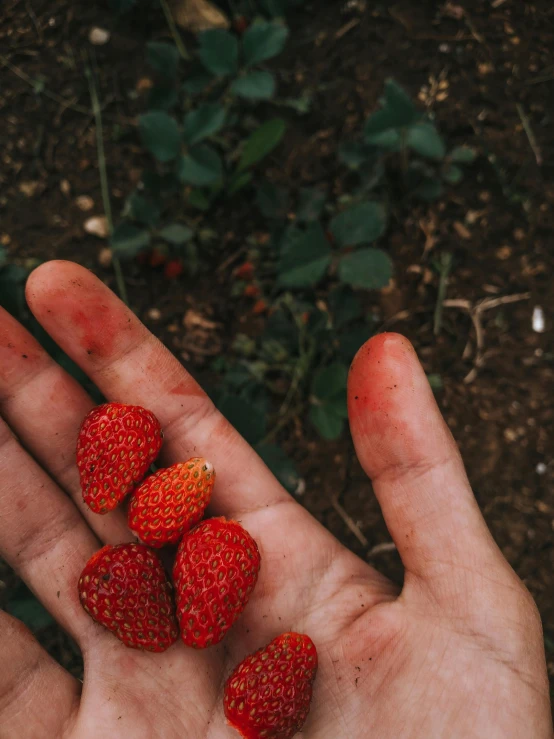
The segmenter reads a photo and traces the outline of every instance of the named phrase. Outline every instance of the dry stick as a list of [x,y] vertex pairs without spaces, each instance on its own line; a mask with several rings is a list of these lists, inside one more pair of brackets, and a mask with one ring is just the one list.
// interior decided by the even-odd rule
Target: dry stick
[[331,501],[334,508],[339,515],[350,530],[356,537],[362,546],[367,547],[369,542],[362,532],[359,527],[348,514],[339,502],[336,497],[333,497]]
[[387,552],[395,551],[397,547],[393,541],[375,545],[369,550],[367,554],[367,558],[371,558]]
[[[89,88],[93,112],[95,120],[96,137],[101,189],[103,205],[110,236],[113,234],[113,222],[104,146],[103,133],[102,118],[98,95],[94,78],[93,70],[87,66],[85,71],[89,84]],[[112,251],[112,262],[119,294],[123,301],[128,305],[128,298],[124,278],[119,259]]]
[[[90,109],[84,107],[79,105],[76,105],[69,100],[52,92],[45,87],[41,92],[44,96],[65,107],[80,113],[90,115]],[[0,63],[5,66],[17,76],[36,90],[39,83],[9,61],[5,56],[0,55]]]
[[177,28],[172,14],[166,0],[159,0],[167,22],[170,31],[180,55],[183,60],[189,60],[190,58],[182,40],[179,32]]
[[542,153],[536,138],[529,119],[524,110],[522,105],[518,103],[516,107],[524,129],[538,166],[542,166],[543,162]]

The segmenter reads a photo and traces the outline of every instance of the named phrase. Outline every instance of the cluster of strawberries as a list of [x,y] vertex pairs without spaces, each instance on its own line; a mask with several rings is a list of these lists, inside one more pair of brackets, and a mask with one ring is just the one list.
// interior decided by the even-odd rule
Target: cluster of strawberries
[[[185,645],[199,650],[219,643],[243,611],[256,584],[261,562],[257,543],[238,522],[219,518],[202,520],[216,480],[213,466],[203,458],[196,458],[161,469],[144,479],[159,453],[164,435],[155,414],[138,406],[108,403],[91,410],[82,424],[77,442],[77,460],[84,501],[94,513],[105,514],[117,507],[129,493],[128,525],[142,543],[130,543],[104,547],[90,558],[79,579],[79,598],[89,616],[113,632],[126,646],[157,652],[165,651],[177,641],[180,635]],[[246,739],[291,739],[302,727],[308,714],[317,666],[317,651],[308,636],[291,632],[283,634],[239,664],[227,680],[224,691],[224,709],[228,722]],[[173,588],[156,548],[179,543],[173,567]]]

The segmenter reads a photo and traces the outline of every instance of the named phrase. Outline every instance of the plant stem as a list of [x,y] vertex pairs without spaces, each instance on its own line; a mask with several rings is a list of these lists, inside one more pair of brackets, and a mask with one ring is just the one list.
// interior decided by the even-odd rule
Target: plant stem
[[434,325],[433,329],[435,337],[439,335],[441,330],[442,324],[443,305],[445,300],[449,274],[451,270],[453,261],[451,252],[446,252],[441,255],[441,259],[439,265],[439,283],[437,296],[437,300],[434,313]]
[[[101,190],[104,211],[108,226],[109,235],[111,236],[113,232],[113,222],[106,162],[104,147],[103,133],[102,116],[94,75],[92,68],[87,66],[85,71],[89,84],[89,88],[93,112],[95,120],[96,138]],[[119,294],[123,301],[128,305],[128,299],[126,287],[120,261],[116,254],[112,252],[112,262]]]
[[166,0],[159,0],[167,22],[170,31],[180,55],[183,60],[189,60],[190,57],[182,40],[174,20],[171,10],[168,5]]

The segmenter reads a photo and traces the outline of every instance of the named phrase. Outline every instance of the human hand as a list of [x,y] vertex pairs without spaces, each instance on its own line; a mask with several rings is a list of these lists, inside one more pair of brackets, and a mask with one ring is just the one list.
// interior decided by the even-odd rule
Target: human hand
[[179,643],[160,655],[128,649],[84,613],[78,601],[77,582],[84,563],[102,544],[131,540],[122,510],[99,517],[82,504],[74,453],[78,427],[94,402],[11,316],[0,311],[0,478],[0,552],[81,648],[85,666],[83,686],[46,655],[22,624],[0,611],[0,738],[5,739],[128,737],[135,739],[232,739],[238,735],[224,723],[221,692],[225,678],[241,659],[287,629],[308,633],[316,644],[320,662],[311,713],[301,735],[307,739],[517,738],[550,739],[552,729],[540,619],[531,597],[495,545],[472,494],[457,449],[441,417],[424,374],[407,339],[386,333],[369,340],[354,360],[349,381],[349,419],[358,457],[370,479],[407,572],[402,591],[342,546],[280,487],[261,461],[218,412],[181,365],[98,279],[75,263],[51,262],[34,271],[27,285],[28,304],[47,332],[80,365],[108,399],[145,406],[158,416],[165,433],[161,462],[168,465],[201,453],[214,463],[218,476],[210,513],[238,519],[257,541],[263,558],[259,581],[246,610],[222,644],[200,652]]

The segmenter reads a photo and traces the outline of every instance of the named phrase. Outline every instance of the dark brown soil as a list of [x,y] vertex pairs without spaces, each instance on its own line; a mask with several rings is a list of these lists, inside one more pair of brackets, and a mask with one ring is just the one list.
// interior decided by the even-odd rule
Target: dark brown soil
[[[462,452],[478,500],[502,550],[536,598],[543,618],[550,674],[554,681],[554,462],[552,439],[554,408],[554,297],[551,286],[553,272],[554,148],[552,99],[554,84],[554,11],[548,0],[526,1],[358,3],[347,10],[338,2],[316,5],[292,19],[293,38],[279,66],[283,87],[299,94],[303,86],[315,92],[312,111],[305,117],[289,116],[291,129],[282,148],[269,164],[270,175],[283,183],[326,183],[330,190],[341,190],[336,175],[336,146],[375,106],[385,78],[392,75],[434,112],[450,142],[475,145],[481,155],[464,184],[435,205],[396,211],[387,244],[396,267],[395,285],[374,299],[384,325],[405,333],[414,343],[427,371],[443,378],[438,400]],[[102,213],[93,117],[74,108],[90,108],[82,54],[92,25],[111,30],[110,43],[96,49],[104,110],[107,161],[115,213],[138,178],[144,160],[132,121],[142,105],[136,82],[144,75],[143,50],[145,38],[166,36],[164,23],[153,11],[150,20],[117,21],[104,5],[80,0],[5,0],[0,13],[0,115],[2,138],[0,177],[0,240],[17,260],[70,258],[95,270],[112,287],[113,273],[99,266],[98,256],[105,243],[83,232],[85,219]],[[396,553],[373,548],[391,541],[369,486],[355,460],[350,440],[327,444],[316,437],[307,423],[296,421],[284,433],[282,441],[297,460],[307,487],[300,500],[346,544],[399,581],[402,572]],[[186,334],[181,319],[189,307],[220,324],[215,337],[224,352],[235,330],[255,331],[248,302],[230,299],[231,269],[168,282],[160,271],[134,265],[125,270],[132,307],[201,380],[207,376],[203,337]],[[468,302],[445,309],[441,336],[432,334],[438,278],[429,265],[440,251],[451,251],[456,259],[446,298]],[[228,233],[220,262],[233,256],[257,223],[246,205],[215,214]],[[517,303],[503,302],[481,314],[483,343],[480,367],[474,368],[476,334],[466,309],[482,299],[524,295]],[[78,672],[79,662],[67,639],[51,626],[40,637],[60,660]],[[0,605],[5,604],[16,579],[4,566],[0,571]],[[534,333],[530,319],[535,305],[544,308],[546,331]],[[75,199],[86,194],[93,199],[91,212],[80,211]],[[39,95],[22,75],[45,80],[45,90]],[[71,103],[71,107],[46,97],[46,90]],[[152,319],[151,308],[159,309],[161,318]]]

